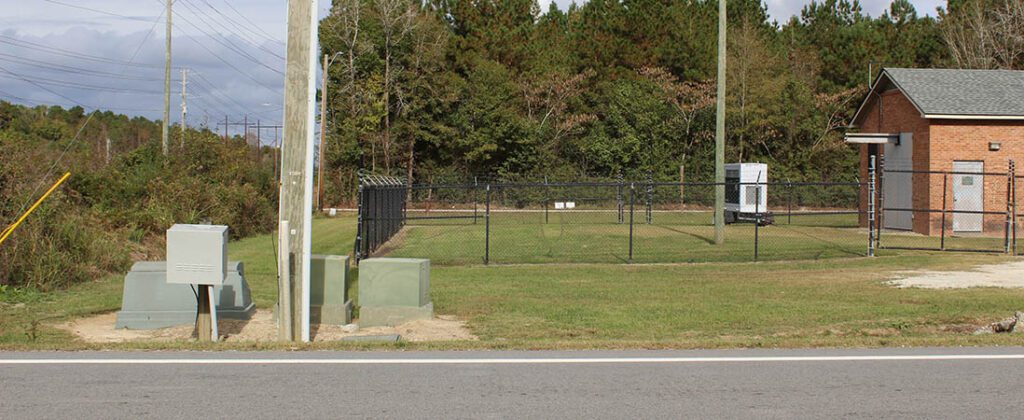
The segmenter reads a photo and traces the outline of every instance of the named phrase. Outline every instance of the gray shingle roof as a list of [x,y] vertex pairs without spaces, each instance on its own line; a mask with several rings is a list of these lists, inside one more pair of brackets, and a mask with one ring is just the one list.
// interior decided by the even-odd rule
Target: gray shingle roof
[[886,68],[880,80],[887,78],[903,91],[908,98],[927,116],[956,115],[960,116],[999,117],[1024,117],[1024,71],[996,70],[927,69]]

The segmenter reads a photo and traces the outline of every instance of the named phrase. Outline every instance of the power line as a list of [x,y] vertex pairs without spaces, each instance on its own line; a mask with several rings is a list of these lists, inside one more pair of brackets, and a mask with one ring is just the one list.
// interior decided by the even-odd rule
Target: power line
[[[254,63],[280,75],[284,76],[283,72],[267,65],[243,50],[221,34],[217,33],[220,38],[208,32],[187,18],[179,11],[175,12],[178,17],[193,28],[224,47],[249,61]],[[200,16],[195,16],[206,25],[213,26]],[[182,2],[187,7],[192,7],[188,2]],[[167,0],[155,0],[163,4]]]
[[[70,150],[76,143],[97,112],[93,111],[86,119],[74,136],[61,153],[54,161],[50,167],[44,175],[39,181],[29,196],[29,199],[17,214],[23,213],[44,183],[46,179],[50,177],[59,164]],[[161,13],[147,34],[140,43],[129,60],[129,64],[134,60],[152,34],[157,25],[164,15]],[[43,89],[64,97],[64,96],[42,86],[37,86]],[[74,103],[78,102],[65,97]],[[123,71],[127,70],[127,66],[124,66]]]
[[131,76],[112,72],[108,72],[61,64],[47,62],[45,61],[21,57],[15,55],[0,53],[0,57],[4,57],[4,61],[20,64],[28,65],[48,70],[74,74],[83,74],[96,77],[102,77],[123,80],[148,81],[163,81],[160,79],[151,77]]
[[233,11],[244,20],[251,25],[251,27],[255,28],[261,33],[266,36],[265,38],[281,45],[286,45],[284,42],[274,37],[268,33],[263,31],[261,27],[250,20],[243,14],[238,11],[231,3],[230,1],[225,1],[225,5]]
[[97,13],[121,18],[125,19],[141,21],[148,22],[152,20],[143,18],[131,16],[124,15],[116,13],[103,10],[96,9],[83,6],[66,3],[54,0],[43,0],[50,3],[68,7],[73,8],[89,11]]
[[[228,23],[237,30],[233,31],[226,26],[228,25],[221,25],[222,28],[228,29],[229,32],[233,32],[251,45],[283,61],[286,59],[276,52],[265,47],[256,40],[246,33],[247,29],[232,18],[223,13],[209,2],[206,0],[201,0],[208,8],[212,10],[223,19],[219,20],[212,17],[210,18],[218,22],[222,20]],[[185,2],[189,0],[181,0]]]
[[[116,65],[132,67],[151,68],[163,68],[162,66],[133,63],[125,61],[92,55],[82,53],[50,46],[30,41],[14,38],[9,36],[0,34],[0,43],[7,44],[30,50],[45,52],[50,54],[57,55],[84,60]],[[143,43],[148,40],[149,36],[147,36]]]
[[162,95],[164,92],[127,88],[116,88],[112,87],[72,82],[62,80],[52,79],[35,76],[28,76],[3,69],[1,70],[8,75],[0,75],[0,77],[16,78],[26,81],[32,81],[51,86],[65,87],[75,89],[98,91],[104,92],[136,94],[153,95]]

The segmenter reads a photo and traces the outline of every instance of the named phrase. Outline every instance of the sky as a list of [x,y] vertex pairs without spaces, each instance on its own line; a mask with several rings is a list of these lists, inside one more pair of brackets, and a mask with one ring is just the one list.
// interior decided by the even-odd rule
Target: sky
[[[88,109],[110,109],[131,115],[160,118],[162,113],[164,22],[163,18],[164,0],[0,0],[0,99],[31,105],[41,104],[80,105]],[[232,122],[241,121],[247,113],[250,121],[257,120],[264,124],[277,124],[281,119],[282,105],[286,0],[175,0],[173,45],[172,122],[180,122],[181,68],[188,68],[187,84],[188,124],[214,127],[226,117]],[[809,0],[766,0],[770,16],[782,23],[798,12]],[[945,0],[911,0],[920,14],[934,15],[936,7],[945,5]],[[866,13],[878,17],[892,0],[861,0]],[[543,10],[553,1],[564,10],[573,0],[541,0]],[[320,15],[326,15],[331,0],[320,0]]]

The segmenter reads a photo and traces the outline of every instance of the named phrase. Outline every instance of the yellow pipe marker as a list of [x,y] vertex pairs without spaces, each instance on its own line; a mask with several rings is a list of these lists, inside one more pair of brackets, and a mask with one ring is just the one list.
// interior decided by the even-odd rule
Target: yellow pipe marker
[[55,190],[71,176],[71,172],[67,172],[64,176],[57,181],[46,193],[35,202],[33,206],[26,211],[16,222],[4,230],[0,235],[0,244],[1,246],[4,242],[24,220],[40,206]]

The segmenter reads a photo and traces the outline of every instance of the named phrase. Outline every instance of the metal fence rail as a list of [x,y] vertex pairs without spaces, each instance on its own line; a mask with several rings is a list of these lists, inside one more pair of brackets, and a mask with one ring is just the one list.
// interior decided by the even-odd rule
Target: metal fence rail
[[[628,181],[620,180],[608,182],[540,183],[482,183],[402,186],[391,183],[367,183],[360,186],[359,231],[356,247],[356,257],[383,256],[429,258],[437,264],[658,262],[754,261],[828,258],[871,255],[872,232],[861,220],[867,220],[867,206],[860,206],[859,199],[870,186],[866,183],[790,182],[737,183]],[[720,185],[736,188],[753,187],[757,216],[727,221],[725,244],[714,244],[714,189]]]
[[[1017,179],[1014,162],[1010,160],[1004,172],[986,170],[978,171],[885,169],[883,164],[880,171],[879,220],[874,246],[879,249],[1005,253],[1016,254],[1018,214],[1016,200]],[[929,193],[902,197],[891,188],[896,181],[911,185],[914,190],[922,188]],[[892,197],[882,200],[887,184]]]

